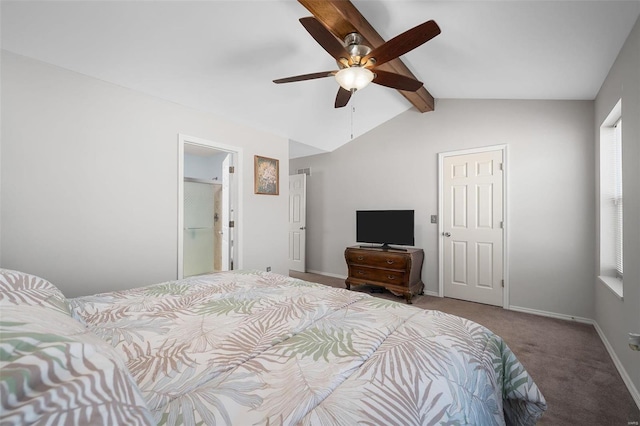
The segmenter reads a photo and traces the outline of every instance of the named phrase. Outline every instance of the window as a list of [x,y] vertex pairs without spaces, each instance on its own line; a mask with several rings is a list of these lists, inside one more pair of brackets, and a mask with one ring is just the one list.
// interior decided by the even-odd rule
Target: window
[[600,154],[599,158],[600,178],[599,186],[600,198],[599,244],[600,252],[600,280],[616,293],[620,297],[622,297],[623,259],[623,192],[622,169],[622,120],[621,101],[618,102],[600,128]]
[[622,279],[623,273],[623,199],[622,176],[622,119],[619,119],[614,126],[613,139],[613,160],[611,166],[613,169],[614,178],[613,197],[612,202],[614,206],[614,224],[615,244],[616,276]]

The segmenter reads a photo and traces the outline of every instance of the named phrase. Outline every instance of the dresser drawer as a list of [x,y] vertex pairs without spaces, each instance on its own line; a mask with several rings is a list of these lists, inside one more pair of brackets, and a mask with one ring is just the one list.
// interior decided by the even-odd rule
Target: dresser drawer
[[399,271],[383,270],[357,266],[352,266],[350,272],[350,277],[355,279],[367,281],[371,283],[384,283],[389,284],[402,285],[405,281],[406,273]]
[[353,264],[371,266],[380,268],[395,269],[402,270],[407,268],[407,256],[400,254],[359,251],[350,251],[346,253],[347,262]]

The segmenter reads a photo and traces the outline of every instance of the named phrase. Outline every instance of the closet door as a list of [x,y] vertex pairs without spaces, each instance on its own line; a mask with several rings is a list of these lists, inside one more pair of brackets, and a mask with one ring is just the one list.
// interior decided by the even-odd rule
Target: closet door
[[444,290],[444,296],[492,305],[503,306],[503,196],[502,150],[498,150],[463,155],[447,156],[443,163],[443,222]]

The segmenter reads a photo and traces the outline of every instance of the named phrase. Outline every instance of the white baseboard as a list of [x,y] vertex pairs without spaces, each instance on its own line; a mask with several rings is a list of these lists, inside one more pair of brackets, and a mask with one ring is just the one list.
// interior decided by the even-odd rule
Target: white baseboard
[[588,324],[594,324],[594,321],[592,319],[556,313],[552,312],[533,309],[522,307],[510,305],[508,309],[514,311],[532,314],[542,316],[559,319],[578,322]]
[[426,295],[437,297],[440,297],[438,292],[436,291],[425,290],[424,293]]
[[308,273],[310,273],[327,276],[335,278],[344,279],[348,278],[347,277],[347,276],[336,274],[321,271],[311,270],[307,270]]
[[616,354],[613,348],[607,339],[603,331],[600,327],[597,322],[593,321],[593,324],[597,332],[604,344],[619,373],[621,376],[631,395],[640,410],[640,392],[635,386],[633,382],[619,359]]
[[603,343],[622,379],[639,409],[640,409],[640,393],[634,384],[615,352],[613,348],[607,339],[603,331],[595,320],[550,312],[515,306],[510,306],[509,309],[515,311],[548,317],[578,322],[593,325]]

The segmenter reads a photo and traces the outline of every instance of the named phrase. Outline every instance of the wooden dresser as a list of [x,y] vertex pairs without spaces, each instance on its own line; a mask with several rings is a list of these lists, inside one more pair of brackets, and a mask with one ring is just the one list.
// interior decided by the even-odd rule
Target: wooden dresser
[[404,295],[407,303],[411,304],[412,297],[416,294],[423,294],[424,285],[421,279],[421,272],[424,256],[423,249],[410,248],[403,251],[390,249],[386,250],[375,248],[363,248],[355,246],[345,249],[345,257],[348,267],[348,277],[345,281],[347,289],[351,289],[351,285],[368,284],[384,287],[394,293]]

